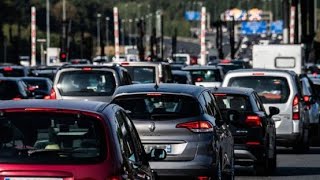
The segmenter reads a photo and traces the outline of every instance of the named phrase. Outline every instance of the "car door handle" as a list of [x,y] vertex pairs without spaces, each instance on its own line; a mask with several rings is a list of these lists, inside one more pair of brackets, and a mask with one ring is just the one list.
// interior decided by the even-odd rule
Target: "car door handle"
[[281,121],[281,118],[279,117],[273,117],[273,119],[272,117],[273,121]]

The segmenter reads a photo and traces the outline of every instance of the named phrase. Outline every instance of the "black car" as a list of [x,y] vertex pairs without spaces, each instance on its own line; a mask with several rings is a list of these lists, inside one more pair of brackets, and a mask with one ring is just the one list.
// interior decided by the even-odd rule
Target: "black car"
[[212,92],[215,97],[216,101],[223,116],[234,116],[229,118],[231,119],[230,126],[234,140],[235,164],[246,166],[254,165],[257,174],[272,173],[276,168],[277,164],[276,141],[276,135],[275,124],[271,117],[279,113],[279,109],[275,107],[269,107],[270,115],[267,114],[257,93],[252,88],[235,88],[222,87],[218,88],[212,88]]
[[52,93],[53,83],[49,78],[35,77],[23,77],[21,78],[28,86],[30,91],[31,89],[34,94],[34,97],[37,99],[50,99],[50,94]]
[[36,67],[31,67],[30,71],[29,76],[36,77],[41,77],[48,78],[52,81],[54,81],[54,78],[56,73],[60,67],[61,66],[34,66]]
[[9,178],[19,176],[23,179],[64,179],[69,176],[72,179],[103,179],[108,180],[119,179],[152,180],[156,177],[149,165],[149,160],[160,160],[166,158],[166,152],[162,149],[153,149],[147,154],[144,150],[136,130],[130,119],[122,108],[114,104],[108,104],[100,102],[89,102],[58,100],[47,101],[39,100],[22,100],[20,101],[3,101],[0,106],[0,164],[1,168]]
[[0,100],[16,100],[33,98],[33,96],[32,91],[29,90],[27,85],[19,78],[5,77],[0,77]]
[[115,91],[113,100],[112,102],[119,105],[128,111],[137,129],[145,149],[148,151],[156,146],[166,150],[168,155],[164,161],[158,162],[150,162],[151,168],[155,170],[159,176],[186,176],[200,178],[223,177],[229,179],[233,179],[234,175],[233,152],[233,139],[231,133],[228,128],[228,123],[221,116],[215,101],[209,89],[199,86],[179,84],[138,84],[120,87]]

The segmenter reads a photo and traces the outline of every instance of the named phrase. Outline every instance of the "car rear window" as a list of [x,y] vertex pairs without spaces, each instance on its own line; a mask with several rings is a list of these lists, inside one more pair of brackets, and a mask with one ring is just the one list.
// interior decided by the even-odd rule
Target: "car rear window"
[[25,73],[26,72],[22,69],[7,67],[3,67],[5,68],[0,68],[0,74],[1,74],[5,77],[22,77],[26,76]]
[[111,71],[98,71],[96,70],[92,71],[88,71],[83,70],[79,71],[66,71],[61,73],[57,86],[61,95],[64,96],[111,96],[114,92],[116,87],[116,83],[114,75]]
[[174,57],[175,59],[175,61],[173,62],[177,63],[181,63],[182,64],[187,63],[187,57],[179,56]]
[[29,79],[23,79],[24,82],[29,85],[32,86],[36,87],[38,90],[45,91],[50,91],[52,87],[50,85],[46,80]]
[[33,112],[6,112],[5,110],[0,119],[0,163],[11,163],[34,164],[85,164],[99,162],[106,158],[107,150],[106,142],[103,125],[98,118],[82,114],[73,113]]
[[128,71],[131,77],[133,82],[136,83],[153,83],[155,82],[155,78],[156,74],[155,71],[155,67],[133,66],[125,66],[125,67]]
[[164,94],[154,93],[149,94],[141,95],[127,95],[121,96],[115,99],[113,102],[119,105],[125,109],[130,111],[129,115],[134,119],[169,119],[191,117],[200,115],[200,109],[198,101],[191,97],[179,95]]
[[190,71],[191,73],[192,78],[193,82],[222,82],[222,79],[220,73],[218,69],[214,70],[194,70]]
[[252,111],[252,109],[249,97],[248,96],[233,94],[214,93],[213,95],[215,96],[216,100],[218,106],[221,111],[230,110],[236,110],[242,112]]
[[290,93],[290,89],[287,81],[286,78],[282,77],[268,76],[250,76],[245,77],[235,77],[230,79],[228,86],[233,87],[245,87],[254,89],[258,94],[263,102],[263,103],[270,104],[282,103],[286,103],[289,97]]
[[[20,91],[22,91],[20,87],[19,89],[18,83],[15,81],[10,81],[0,80],[0,100],[10,100],[16,98],[22,98],[21,95],[22,95]],[[27,95],[25,94],[24,94],[25,96]]]

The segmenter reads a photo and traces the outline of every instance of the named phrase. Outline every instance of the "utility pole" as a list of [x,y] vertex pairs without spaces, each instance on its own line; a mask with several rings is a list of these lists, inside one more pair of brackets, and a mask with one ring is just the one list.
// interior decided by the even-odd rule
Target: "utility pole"
[[287,44],[288,42],[289,44],[289,11],[290,13],[289,6],[289,0],[283,0],[283,21],[284,25],[283,36],[283,43]]
[[48,53],[48,49],[50,46],[50,0],[46,0],[46,32],[47,30],[46,34],[47,33],[46,37],[47,35],[46,40],[46,48]]
[[66,4],[65,0],[63,0],[62,7],[62,25],[63,23],[62,30],[62,37],[61,50],[62,52],[66,52],[66,45],[65,47],[66,39]]
[[232,18],[230,30],[230,38],[231,54],[231,59],[233,60],[235,57],[235,30],[234,32],[235,26],[235,19],[233,15]]
[[106,17],[106,45],[108,48],[109,44],[109,24],[110,18],[108,17]]
[[[100,40],[101,36],[100,35],[100,21],[101,15],[99,12],[97,15],[97,43],[96,47],[98,48],[101,48],[100,47],[101,45]],[[102,52],[101,49],[100,50],[100,56]]]

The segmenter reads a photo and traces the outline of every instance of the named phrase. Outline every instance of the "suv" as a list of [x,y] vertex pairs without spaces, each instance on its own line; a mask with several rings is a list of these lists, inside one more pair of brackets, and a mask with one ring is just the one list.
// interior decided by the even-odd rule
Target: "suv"
[[123,85],[127,85],[131,84],[131,80],[130,76],[125,68],[118,66],[110,66],[88,65],[68,65],[60,68],[55,77],[53,86],[56,98],[59,99],[68,99],[89,100],[98,101],[109,102],[116,88]]
[[120,65],[127,69],[134,83],[158,83],[156,84],[163,83],[172,83],[173,79],[171,69],[169,63],[161,62],[121,62]]
[[3,65],[5,66],[0,66],[0,74],[2,74],[2,76],[7,77],[23,77],[28,76],[29,72],[28,68],[23,66],[15,65]]
[[201,87],[191,85],[171,84],[147,84],[142,86],[138,85],[123,86],[118,88],[114,95],[113,103],[117,104],[127,110],[137,129],[143,144],[147,152],[155,147],[159,147],[166,150],[168,155],[164,161],[160,162],[151,162],[151,168],[155,170],[159,176],[190,176],[204,179],[211,177],[215,178],[224,176],[228,179],[232,179],[234,175],[233,152],[233,139],[227,123],[221,116],[213,96],[209,90]]
[[279,113],[279,108],[269,106],[270,115],[267,114],[259,97],[253,89],[249,88],[237,88],[221,87],[219,88],[212,88],[212,92],[216,100],[220,110],[223,116],[230,114],[234,115],[232,116],[229,128],[230,127],[234,140],[235,163],[239,165],[245,165],[243,166],[253,165],[257,173],[257,174],[272,173],[275,171],[277,164],[276,139],[276,133],[275,124],[271,117]]
[[191,73],[192,79],[192,80],[195,84],[195,85],[207,87],[216,87],[220,86],[222,81],[224,77],[223,69],[221,67],[217,66],[211,66],[205,65],[207,66],[196,65],[192,65],[194,66],[187,66],[181,69],[184,71],[188,71]]
[[19,101],[5,101],[0,104],[0,155],[1,179],[32,179],[36,180],[47,179],[53,180],[72,179],[100,179],[107,180],[122,179],[153,180],[155,175],[150,168],[149,160],[160,160],[165,158],[167,153],[162,149],[152,149],[149,154],[145,153],[137,132],[130,119],[121,107],[113,104],[108,104],[100,102],[87,102],[59,100],[46,101],[40,100],[23,100]]
[[33,93],[29,88],[27,84],[23,82],[20,78],[4,77],[0,77],[0,100],[17,100],[33,98]]
[[272,117],[275,122],[277,139],[277,145],[289,147],[293,147],[297,151],[301,152],[309,148],[309,124],[308,111],[305,110],[306,104],[303,100],[301,85],[298,75],[292,71],[284,70],[253,69],[252,69],[245,70],[240,70],[230,71],[226,76],[222,84],[223,87],[245,87],[254,89],[260,97],[264,105],[264,107],[267,111],[272,106],[280,108],[280,113]]

